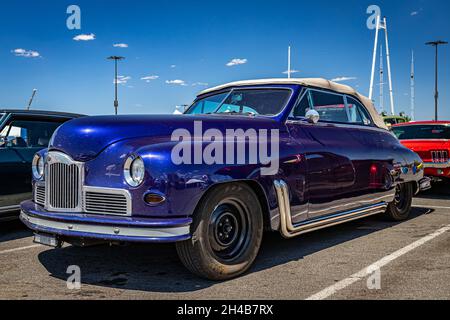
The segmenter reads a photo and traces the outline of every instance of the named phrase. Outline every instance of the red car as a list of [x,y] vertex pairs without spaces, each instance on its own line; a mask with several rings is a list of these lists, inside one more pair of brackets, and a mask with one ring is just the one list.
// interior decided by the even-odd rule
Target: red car
[[416,152],[424,160],[425,174],[435,180],[441,180],[446,179],[450,182],[450,163],[449,159],[450,149],[450,121],[421,121],[394,125],[391,129],[404,146]]

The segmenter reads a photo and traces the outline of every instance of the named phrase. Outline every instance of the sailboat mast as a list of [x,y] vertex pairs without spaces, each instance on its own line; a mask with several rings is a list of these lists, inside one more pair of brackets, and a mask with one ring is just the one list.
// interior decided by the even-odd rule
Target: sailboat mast
[[414,120],[415,120],[415,70],[414,51],[412,51],[411,70],[411,119]]
[[383,56],[383,45],[381,45],[380,48],[380,89],[380,104],[381,112],[383,112],[385,111],[384,106],[384,75]]

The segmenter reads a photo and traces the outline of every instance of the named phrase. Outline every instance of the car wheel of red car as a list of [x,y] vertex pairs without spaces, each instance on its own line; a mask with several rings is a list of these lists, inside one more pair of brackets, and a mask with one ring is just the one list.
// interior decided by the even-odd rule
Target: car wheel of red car
[[391,220],[397,221],[401,221],[405,220],[409,217],[411,209],[413,196],[413,189],[411,183],[403,183],[396,186],[396,194],[393,202],[389,204],[386,214]]
[[192,239],[177,244],[177,252],[184,265],[193,273],[211,280],[225,280],[236,277],[248,270],[258,253],[263,235],[263,219],[261,205],[256,195],[250,187],[242,183],[232,183],[218,186],[209,192],[200,203],[195,213],[192,228]]

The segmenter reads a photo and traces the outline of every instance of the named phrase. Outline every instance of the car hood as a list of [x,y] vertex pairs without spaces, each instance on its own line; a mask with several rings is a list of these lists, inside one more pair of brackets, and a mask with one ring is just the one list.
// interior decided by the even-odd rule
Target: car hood
[[193,135],[195,121],[201,121],[203,132],[211,128],[218,129],[224,133],[226,129],[241,129],[246,130],[250,128],[258,129],[260,128],[269,129],[281,129],[278,121],[267,117],[256,117],[236,115],[206,115],[202,116],[182,115],[134,115],[132,116],[96,116],[77,119],[67,122],[57,129],[52,138],[49,146],[49,150],[55,150],[63,152],[69,155],[76,161],[88,161],[94,158],[106,148],[112,144],[123,140],[143,138],[143,137],[156,138],[160,142],[167,142],[171,140],[172,133],[177,129],[186,129]]

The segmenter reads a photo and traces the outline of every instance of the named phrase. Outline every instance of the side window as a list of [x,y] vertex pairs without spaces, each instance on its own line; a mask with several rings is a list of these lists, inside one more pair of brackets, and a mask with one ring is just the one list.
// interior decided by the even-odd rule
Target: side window
[[21,120],[14,120],[4,128],[0,134],[0,141],[2,141],[10,147],[23,148],[29,148],[46,147],[48,144],[53,133],[61,124],[56,122]]
[[341,95],[318,91],[310,91],[310,97],[312,108],[316,110],[319,113],[321,121],[335,122],[344,123],[348,123],[349,119],[347,112],[346,106],[344,101],[344,97]]
[[360,102],[359,102],[355,99],[351,97],[347,97],[347,105],[349,112],[350,119],[350,123],[361,124],[366,125],[370,125],[371,123],[370,117],[367,111],[364,106],[362,106]]

